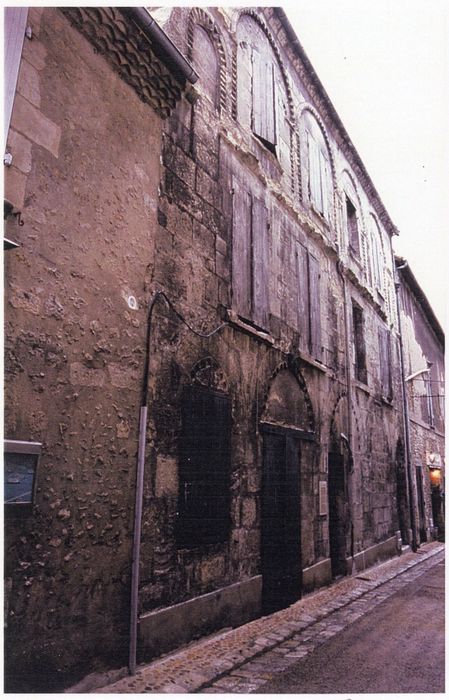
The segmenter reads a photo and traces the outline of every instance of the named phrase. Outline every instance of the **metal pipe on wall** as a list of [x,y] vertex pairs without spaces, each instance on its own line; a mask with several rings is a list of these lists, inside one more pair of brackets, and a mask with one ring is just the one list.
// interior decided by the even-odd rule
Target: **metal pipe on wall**
[[[350,357],[351,349],[350,345],[349,328],[347,290],[346,281],[341,261],[337,261],[337,271],[342,281],[343,289],[344,318],[345,336],[345,364],[347,403],[347,409],[348,431],[347,442],[349,453],[349,458],[351,467],[350,474],[353,474],[353,454],[352,443],[353,439],[352,420],[352,397],[351,384]],[[349,510],[351,533],[351,549],[350,554],[354,565],[354,527],[352,515],[353,510],[351,500],[353,494],[351,489],[351,493],[348,492]]]
[[139,574],[141,541],[141,531],[143,504],[143,497],[145,470],[145,456],[148,409],[148,384],[150,372],[150,360],[151,326],[153,313],[156,302],[161,298],[169,308],[186,327],[197,336],[206,339],[211,337],[227,325],[227,321],[222,323],[208,334],[195,330],[176,309],[166,294],[162,291],[156,291],[148,308],[145,356],[139,425],[138,454],[135,497],[135,509],[131,579],[130,641],[129,646],[129,674],[134,676],[136,671],[137,651],[138,605]]

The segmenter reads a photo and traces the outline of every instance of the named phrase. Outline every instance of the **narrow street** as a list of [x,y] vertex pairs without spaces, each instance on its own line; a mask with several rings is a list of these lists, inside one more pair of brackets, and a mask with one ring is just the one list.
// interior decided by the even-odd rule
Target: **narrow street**
[[[288,671],[278,675],[257,689],[258,693],[428,693],[444,692],[444,563],[440,563],[411,583],[403,587],[365,616],[340,632],[320,646],[312,653],[292,666]],[[338,624],[338,620],[329,620],[330,625]],[[340,617],[337,612],[334,617]]]
[[435,542],[423,545],[416,553],[410,552],[340,581],[327,588],[305,597],[290,607],[231,630],[216,634],[138,668],[135,676],[129,676],[124,668],[118,678],[111,675],[95,686],[77,685],[66,692],[129,693],[215,693],[424,692],[444,692],[444,546]]
[[344,608],[333,613],[324,620],[312,625],[302,634],[298,634],[201,691],[205,693],[214,692],[281,693],[393,693],[444,692],[444,562],[440,561],[424,571],[419,567],[388,582]]

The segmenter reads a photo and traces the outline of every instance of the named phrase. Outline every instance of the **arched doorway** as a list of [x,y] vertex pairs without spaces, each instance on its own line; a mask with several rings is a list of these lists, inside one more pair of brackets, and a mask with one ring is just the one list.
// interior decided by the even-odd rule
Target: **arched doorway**
[[262,606],[264,614],[286,607],[301,597],[301,466],[309,457],[311,441],[315,438],[310,423],[310,405],[295,376],[285,368],[277,374],[271,384],[260,426],[263,437],[263,456],[261,510],[261,557],[262,587]]

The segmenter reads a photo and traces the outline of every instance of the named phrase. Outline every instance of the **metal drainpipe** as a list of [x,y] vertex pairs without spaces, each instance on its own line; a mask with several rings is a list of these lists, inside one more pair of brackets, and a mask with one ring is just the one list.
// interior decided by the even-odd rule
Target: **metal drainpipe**
[[141,532],[145,465],[146,431],[148,407],[148,385],[150,365],[150,349],[152,316],[155,305],[158,299],[162,299],[187,328],[197,336],[206,339],[211,337],[228,325],[226,321],[222,323],[209,333],[205,333],[195,330],[177,310],[164,292],[159,290],[154,294],[148,309],[144,370],[142,386],[142,395],[139,426],[138,455],[135,498],[135,512],[133,542],[131,585],[130,639],[129,652],[129,675],[135,675],[136,669],[138,616],[138,599],[140,556]]
[[138,611],[138,598],[141,532],[145,464],[146,433],[148,404],[148,384],[150,356],[151,323],[153,310],[156,302],[161,293],[157,291],[151,301],[148,311],[144,371],[142,387],[142,396],[140,413],[137,470],[135,496],[135,509],[132,566],[131,581],[130,641],[129,654],[129,674],[134,676],[136,669],[137,641]]
[[[416,524],[412,483],[411,447],[409,421],[409,417],[406,385],[402,334],[401,313],[399,298],[399,288],[401,284],[397,275],[397,280],[394,284],[395,288],[395,294],[398,322],[400,363],[401,381],[401,385],[403,405],[403,411],[404,429],[406,448],[406,486],[410,517],[410,522],[412,534],[412,549],[415,553],[418,548],[416,532]],[[393,265],[396,272],[404,268],[408,265],[407,261],[399,267],[396,267],[393,260]]]
[[[347,288],[341,261],[337,261],[337,271],[342,281],[343,287],[344,315],[345,335],[346,359],[345,363],[346,367],[346,381],[347,403],[348,433],[347,443],[349,450],[349,455],[351,467],[350,473],[353,473],[353,458],[352,441],[353,433],[352,429],[351,396],[350,354],[349,326],[348,315]],[[352,502],[349,503],[351,534],[351,548],[350,553],[352,560],[352,565],[354,568],[354,526],[352,516]],[[351,497],[353,494],[351,487]]]
[[127,8],[119,8],[121,12],[135,23],[144,34],[156,44],[169,60],[182,79],[186,80],[193,84],[198,80],[199,76],[171,40],[165,33],[146,9],[138,7],[131,7]]

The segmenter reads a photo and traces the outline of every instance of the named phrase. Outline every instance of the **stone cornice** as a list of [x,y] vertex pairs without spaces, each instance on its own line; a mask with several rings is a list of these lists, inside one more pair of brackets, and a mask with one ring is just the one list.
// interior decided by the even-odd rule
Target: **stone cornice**
[[131,86],[142,101],[148,104],[163,118],[167,117],[181,97],[184,86],[169,68],[164,61],[157,56],[150,40],[138,27],[117,8],[99,7],[66,7],[60,9],[75,28],[88,39],[97,53],[103,55],[113,69],[125,82]]

